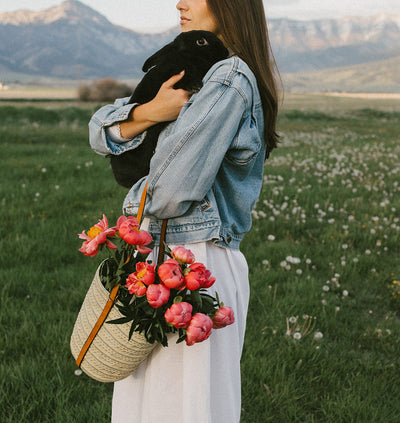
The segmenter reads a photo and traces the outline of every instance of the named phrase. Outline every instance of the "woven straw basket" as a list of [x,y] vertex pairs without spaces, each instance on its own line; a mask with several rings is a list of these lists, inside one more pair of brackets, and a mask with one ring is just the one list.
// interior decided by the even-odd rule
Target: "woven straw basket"
[[[101,382],[114,382],[122,379],[133,373],[152,351],[157,344],[149,344],[141,333],[134,332],[130,340],[128,338],[131,324],[107,324],[108,321],[123,317],[116,307],[112,307],[107,319],[95,337],[82,362],[80,368],[90,377]],[[100,265],[87,293],[76,321],[70,341],[71,352],[76,360],[83,346],[102,312],[109,297],[109,293],[102,284],[99,275]]]

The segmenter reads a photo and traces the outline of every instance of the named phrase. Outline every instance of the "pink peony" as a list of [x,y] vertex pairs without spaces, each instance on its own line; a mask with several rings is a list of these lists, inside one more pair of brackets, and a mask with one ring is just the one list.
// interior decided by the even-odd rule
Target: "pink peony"
[[179,247],[174,248],[171,252],[172,257],[181,262],[181,263],[190,264],[194,263],[195,259],[195,257],[193,253],[189,250],[184,248],[184,247],[179,246]]
[[142,296],[146,294],[147,286],[153,283],[155,279],[155,271],[154,266],[146,262],[140,262],[136,264],[136,272],[129,275],[126,281],[126,286],[131,294],[134,294],[138,296]]
[[171,289],[181,289],[184,285],[184,278],[181,267],[178,262],[174,259],[169,259],[159,266],[158,270],[158,274],[161,280],[165,286]]
[[136,265],[136,270],[135,274],[137,278],[147,285],[149,285],[153,283],[155,279],[155,269],[153,265],[147,262],[138,262]]
[[130,294],[133,294],[137,296],[141,296],[145,295],[147,291],[147,287],[144,283],[137,279],[132,276],[135,274],[130,274],[126,280],[126,286],[128,289]]
[[213,318],[213,328],[216,329],[224,328],[226,326],[233,324],[235,320],[234,317],[234,313],[232,308],[230,307],[225,307],[225,306],[218,309]]
[[211,272],[201,263],[193,263],[186,269],[187,273],[185,275],[185,281],[186,287],[190,290],[196,290],[202,288],[208,288],[212,286],[215,282],[215,278],[211,276]]
[[211,334],[213,323],[210,317],[204,314],[200,313],[196,313],[192,318],[192,319],[187,330],[186,344],[189,346],[193,345],[195,343],[201,342],[207,339]]
[[117,246],[108,240],[107,237],[114,237],[117,228],[109,228],[107,218],[103,213],[103,218],[96,224],[85,234],[85,231],[78,235],[80,239],[85,239],[79,251],[83,253],[87,256],[94,257],[99,251],[99,246],[105,243],[107,247],[113,249],[117,249]]
[[170,293],[170,289],[167,287],[163,285],[159,284],[151,284],[147,289],[146,295],[149,303],[153,308],[158,308],[167,303],[169,299]]
[[165,320],[169,323],[176,328],[186,328],[189,324],[192,318],[192,309],[193,309],[192,305],[186,302],[177,303],[173,304],[170,308],[168,308],[165,314]]
[[117,222],[117,229],[122,239],[131,245],[135,245],[137,249],[140,253],[147,254],[153,250],[145,247],[147,245],[152,241],[152,237],[148,232],[140,230],[140,226],[138,220],[133,216],[126,217],[121,215]]

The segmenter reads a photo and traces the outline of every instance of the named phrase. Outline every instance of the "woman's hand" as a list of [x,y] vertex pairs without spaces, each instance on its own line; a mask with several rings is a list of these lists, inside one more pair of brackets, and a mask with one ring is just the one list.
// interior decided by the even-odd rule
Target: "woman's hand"
[[184,75],[184,70],[180,74],[172,76],[171,78],[162,84],[155,98],[146,104],[148,114],[147,118],[156,123],[176,120],[184,104],[188,101],[190,96],[189,92],[182,89],[174,89],[173,87]]
[[137,106],[133,111],[129,120],[120,123],[121,136],[126,139],[130,139],[154,125],[161,122],[172,121],[177,118],[183,106],[188,100],[190,96],[189,92],[182,89],[174,89],[173,86],[184,76],[184,72],[172,77],[162,84],[156,96],[150,102]]

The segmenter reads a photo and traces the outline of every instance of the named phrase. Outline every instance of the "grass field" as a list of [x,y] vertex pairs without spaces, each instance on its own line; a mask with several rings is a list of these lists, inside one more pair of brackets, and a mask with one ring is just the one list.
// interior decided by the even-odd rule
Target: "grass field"
[[[400,421],[400,337],[400,303],[395,282],[400,280],[400,144],[399,128],[400,112],[398,102],[375,101],[372,106],[361,101],[297,96],[286,103],[278,122],[283,142],[267,162],[262,193],[253,215],[253,227],[241,246],[249,262],[252,291],[243,361],[243,423],[290,423],[295,422],[348,423],[355,422],[394,423]],[[104,213],[110,218],[118,216],[126,190],[115,185],[107,160],[92,153],[88,145],[87,123],[96,105],[80,107],[69,103],[0,103],[1,122],[0,237],[0,422],[92,422],[101,423],[110,421],[112,387],[75,374],[76,367],[69,351],[69,340],[73,324],[98,261],[83,257],[77,250],[81,246],[76,234],[90,226]]]

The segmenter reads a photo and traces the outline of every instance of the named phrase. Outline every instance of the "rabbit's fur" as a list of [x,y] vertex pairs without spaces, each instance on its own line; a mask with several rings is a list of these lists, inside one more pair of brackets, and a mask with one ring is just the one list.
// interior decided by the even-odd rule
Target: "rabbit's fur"
[[[143,104],[148,102],[155,97],[162,84],[171,77],[185,70],[185,75],[174,85],[174,89],[182,88],[193,93],[199,91],[202,86],[202,79],[213,64],[228,57],[228,51],[220,40],[212,32],[196,30],[181,33],[171,42],[147,59],[142,68],[143,72],[147,72],[135,89],[128,103],[136,103]],[[142,177],[148,174],[150,161],[155,149],[159,134],[169,122],[161,122],[149,128],[142,144],[137,148],[118,155],[111,156],[111,166],[116,180],[120,185],[129,188]]]

